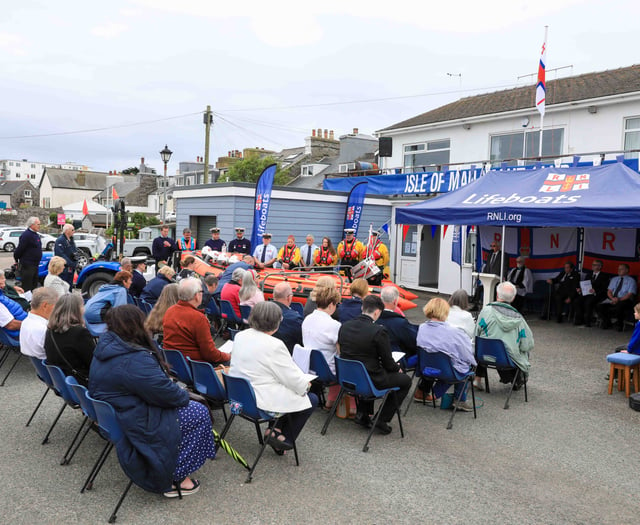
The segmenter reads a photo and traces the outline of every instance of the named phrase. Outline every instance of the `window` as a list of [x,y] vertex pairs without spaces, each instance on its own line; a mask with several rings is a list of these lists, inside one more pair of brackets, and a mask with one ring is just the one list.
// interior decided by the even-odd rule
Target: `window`
[[24,190],[24,197],[27,198],[31,198],[32,194],[31,196],[31,190]]
[[32,169],[35,169],[36,165],[32,163],[31,166]]
[[16,178],[19,178],[17,179],[21,178],[21,174],[17,172],[16,174]]
[[45,208],[50,208],[51,200],[50,198],[43,198],[42,201],[42,207]]
[[304,165],[306,166],[302,166],[302,176],[313,176],[313,165]]
[[15,163],[16,167],[20,167],[21,165],[21,163],[19,162],[17,162]]
[[31,179],[35,179],[36,178],[36,174],[31,174]]
[[[640,118],[636,117],[626,119],[624,133],[624,149],[625,151],[629,150],[640,149]],[[624,155],[628,158],[638,158],[640,153],[635,152]]]
[[444,165],[448,165],[450,158],[450,139],[443,139],[441,140],[431,141],[424,143],[404,146],[404,165],[405,171],[430,171],[440,169]]
[[414,225],[403,226],[403,228],[402,256],[409,257],[415,257],[417,253],[417,244],[418,242],[417,227],[418,226]]
[[14,164],[11,160],[9,163],[9,166],[13,166]]
[[[518,165],[517,159],[537,157],[539,153],[540,130],[534,131],[520,132],[509,134],[491,136],[491,143],[490,158],[491,162],[499,162],[507,160],[509,165]],[[552,128],[543,130],[543,139],[542,156],[557,156],[562,155],[564,128]]]

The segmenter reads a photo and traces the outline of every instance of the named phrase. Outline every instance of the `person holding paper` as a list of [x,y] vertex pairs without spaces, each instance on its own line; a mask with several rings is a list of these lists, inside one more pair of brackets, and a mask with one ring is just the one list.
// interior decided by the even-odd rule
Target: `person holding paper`
[[581,286],[576,290],[578,294],[574,301],[575,319],[574,324],[590,327],[596,305],[606,299],[607,295],[608,276],[602,272],[603,262],[600,260],[594,260],[592,264],[592,270],[586,276],[585,280],[580,283]]
[[[379,296],[369,295],[363,299],[362,311],[361,315],[343,324],[339,332],[338,341],[340,348],[341,357],[362,362],[367,370],[375,387],[380,389],[395,387],[399,387],[399,391],[394,391],[388,396],[376,425],[379,432],[383,434],[388,434],[392,432],[392,428],[389,424],[396,410],[396,406],[400,406],[408,393],[411,386],[411,378],[403,372],[392,356],[389,338],[385,327],[375,324],[384,310],[384,304]],[[358,410],[354,422],[369,428],[372,424],[370,416],[373,412],[373,401],[359,401]]]
[[289,416],[281,420],[280,427],[267,430],[266,437],[268,443],[277,453],[294,448],[293,444],[318,403],[318,397],[309,391],[312,381],[316,376],[303,373],[293,360],[284,343],[273,336],[282,321],[282,310],[272,302],[261,302],[254,306],[248,320],[250,328],[240,332],[236,335],[231,356],[229,375],[243,378],[249,381],[254,390],[258,408],[268,412],[285,413]]

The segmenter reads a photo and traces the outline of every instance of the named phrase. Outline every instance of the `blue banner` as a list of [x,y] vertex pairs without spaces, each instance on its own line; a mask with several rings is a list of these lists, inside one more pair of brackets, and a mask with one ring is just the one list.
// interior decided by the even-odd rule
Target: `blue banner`
[[[387,175],[326,178],[323,184],[323,189],[327,190],[347,192],[361,182],[368,182],[367,194],[372,195],[423,195],[435,193],[447,193],[463,187],[484,175],[485,171],[481,168],[463,170],[452,170],[440,172],[422,172]],[[515,172],[528,171],[551,167],[593,167],[593,162],[580,162],[575,158],[573,162],[560,165],[537,163],[533,165],[519,166],[508,166],[506,163],[494,166],[490,171],[504,171]],[[623,163],[635,171],[639,171],[638,159],[623,159]],[[602,165],[616,164],[617,160],[604,161]]]
[[262,234],[266,232],[267,221],[268,217],[271,194],[274,178],[277,168],[277,164],[271,164],[264,169],[257,182],[256,187],[254,209],[254,219],[251,237],[251,244],[253,247],[258,246],[262,243]]
[[461,266],[462,258],[462,242],[461,227],[460,225],[456,225],[453,232],[451,260]]
[[355,231],[355,236],[357,237],[359,226],[364,204],[365,195],[367,191],[368,182],[364,181],[357,184],[351,189],[348,199],[345,215],[344,228],[353,228]]

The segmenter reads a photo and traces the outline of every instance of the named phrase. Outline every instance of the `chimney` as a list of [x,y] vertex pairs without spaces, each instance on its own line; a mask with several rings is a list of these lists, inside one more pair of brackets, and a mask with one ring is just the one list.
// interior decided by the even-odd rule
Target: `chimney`
[[334,140],[334,130],[330,130],[329,135],[330,140]]
[[312,129],[312,137],[315,137],[316,135],[316,130],[314,129]]
[[112,173],[113,172],[109,171],[109,175],[112,175]]
[[326,129],[324,129],[324,138],[327,139],[328,137],[328,130]]
[[358,135],[359,129],[357,128],[353,128],[353,133],[354,135]]
[[321,138],[322,134],[322,132],[321,128],[318,128],[317,130],[317,134],[318,138]]
[[144,165],[144,161],[145,161],[144,157],[141,157],[141,164]]
[[228,153],[228,157],[231,157],[231,152],[229,149]]

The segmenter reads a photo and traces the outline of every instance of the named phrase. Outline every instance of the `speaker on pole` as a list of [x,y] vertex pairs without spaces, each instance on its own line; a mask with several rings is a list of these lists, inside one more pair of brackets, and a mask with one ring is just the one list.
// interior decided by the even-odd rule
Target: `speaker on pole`
[[379,137],[379,157],[392,157],[392,137]]

